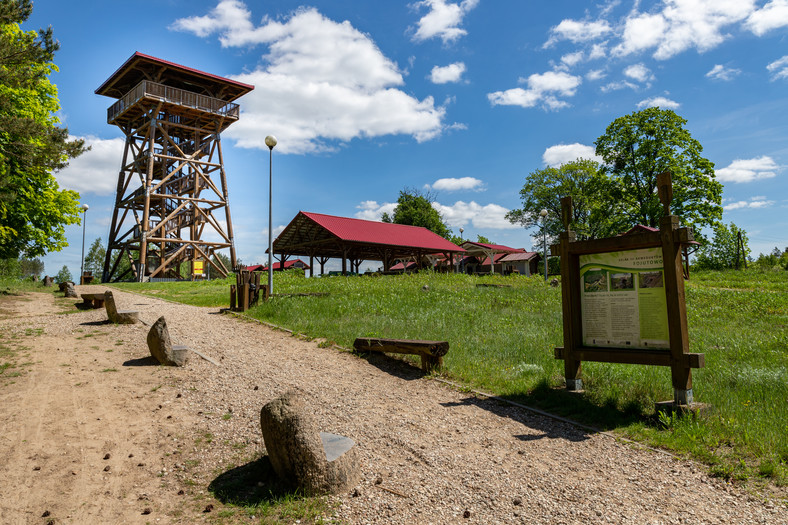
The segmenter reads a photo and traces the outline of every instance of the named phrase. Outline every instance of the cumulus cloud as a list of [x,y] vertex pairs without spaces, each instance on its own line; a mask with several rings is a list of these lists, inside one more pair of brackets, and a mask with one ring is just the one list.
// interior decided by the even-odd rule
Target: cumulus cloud
[[527,85],[527,89],[517,88],[490,93],[487,96],[492,105],[516,105],[526,108],[535,106],[541,103],[546,109],[560,109],[569,105],[567,102],[558,99],[556,95],[561,96],[574,96],[577,88],[582,82],[581,76],[576,76],[560,71],[549,71],[542,74],[534,74],[525,79],[519,81]]
[[437,202],[433,202],[432,206],[440,213],[448,227],[463,227],[470,223],[476,228],[503,229],[517,229],[519,226],[509,222],[505,217],[509,210],[499,205],[491,203],[484,205],[479,204],[474,201],[468,202],[458,201],[451,205],[443,205]]
[[689,49],[694,48],[701,52],[708,51],[723,42],[727,36],[724,32],[728,26],[746,20],[754,12],[754,0],[666,0],[660,11],[648,13],[634,11],[625,21],[621,41],[613,50],[614,55],[623,56],[654,48],[653,55],[655,59],[664,60]]
[[584,53],[581,51],[565,54],[561,58],[561,63],[562,65],[570,68],[576,65],[582,61],[584,57]]
[[[92,136],[87,137],[70,137],[71,140],[82,138],[91,149],[75,159],[70,160],[68,166],[55,174],[58,184],[63,188],[78,191],[81,195],[90,194],[101,196],[113,195],[117,189],[118,177],[125,142],[122,138],[102,139]],[[132,186],[140,186],[139,180],[133,179]]]
[[355,213],[354,217],[361,219],[375,221],[380,221],[384,212],[391,216],[398,203],[386,203],[378,204],[378,202],[373,200],[362,201],[359,205],[355,206],[359,211]]
[[774,29],[782,27],[788,26],[788,0],[772,0],[759,9],[750,14],[745,23],[745,27],[752,31],[755,35],[760,36]]
[[665,97],[654,97],[640,101],[637,105],[638,109],[653,107],[658,107],[664,109],[669,109],[673,110],[680,107],[680,103],[672,100]]
[[768,200],[763,196],[758,196],[756,197],[752,197],[749,201],[745,200],[732,202],[723,205],[724,211],[730,211],[738,209],[757,209],[769,207],[773,205],[776,201]]
[[263,56],[264,64],[253,71],[233,76],[235,80],[255,85],[256,89],[242,99],[242,118],[225,133],[240,146],[264,149],[263,137],[273,133],[279,140],[278,151],[285,153],[302,153],[335,149],[337,141],[346,142],[356,138],[403,134],[412,136],[419,142],[437,137],[444,129],[445,108],[436,105],[432,96],[419,100],[397,88],[405,83],[397,65],[385,56],[369,36],[357,30],[347,21],[339,23],[325,17],[314,8],[299,9],[283,22],[265,18],[257,28],[250,20],[251,14],[240,0],[222,0],[208,15],[181,19],[170,25],[173,30],[188,31],[203,37],[218,33],[221,44],[226,47],[268,45],[269,53]]
[[594,81],[599,80],[605,77],[606,75],[605,71],[601,69],[596,69],[598,70],[592,70],[587,73],[586,72],[585,78],[590,81]]
[[637,90],[640,86],[634,83],[627,81],[622,80],[620,81],[612,82],[605,85],[600,88],[601,92],[619,91],[617,90],[628,89]]
[[788,54],[775,61],[767,65],[767,70],[772,74],[772,80],[775,80],[783,78],[788,78]]
[[717,64],[708,72],[707,72],[705,76],[714,80],[726,81],[730,81],[741,73],[741,69],[729,68],[722,65]]
[[568,19],[564,19],[558,25],[551,28],[549,38],[542,47],[547,48],[559,41],[566,40],[576,43],[583,43],[598,39],[611,32],[612,28],[606,20],[590,21],[580,21]]
[[451,3],[444,0],[423,0],[413,5],[418,9],[427,7],[430,11],[418,21],[416,29],[412,37],[415,42],[423,41],[438,37],[445,43],[452,42],[467,34],[466,30],[460,27],[466,14],[478,4],[478,0],[464,0],[459,3]]
[[453,83],[461,81],[462,74],[467,70],[465,64],[461,62],[457,62],[443,67],[435,66],[431,69],[430,79],[433,83],[438,84]]
[[744,183],[776,177],[776,172],[782,168],[770,156],[762,156],[757,158],[747,159],[738,159],[733,161],[728,167],[715,170],[716,176],[719,181],[724,182]]
[[593,160],[599,163],[603,162],[602,158],[596,155],[594,147],[578,143],[571,144],[561,144],[548,147],[543,154],[542,160],[546,166],[556,167],[580,158]]
[[624,75],[632,79],[642,83],[651,81],[655,78],[647,66],[641,63],[628,66],[624,71]]
[[438,191],[483,191],[483,183],[481,180],[471,177],[462,177],[460,178],[442,178],[437,180],[431,185],[426,185],[427,189],[430,189]]

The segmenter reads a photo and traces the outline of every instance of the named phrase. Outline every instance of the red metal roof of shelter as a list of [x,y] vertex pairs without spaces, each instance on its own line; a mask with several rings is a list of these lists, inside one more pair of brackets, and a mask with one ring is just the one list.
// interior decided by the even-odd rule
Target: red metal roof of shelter
[[327,215],[300,211],[273,243],[273,253],[288,255],[304,255],[312,257],[350,258],[358,260],[375,260],[384,261],[410,257],[418,257],[436,253],[445,254],[464,252],[463,248],[456,245],[425,228],[419,227]]
[[111,75],[94,93],[114,98],[120,98],[127,93],[143,80],[149,80],[188,91],[203,94],[229,102],[233,101],[253,90],[253,86],[144,54],[136,52]]

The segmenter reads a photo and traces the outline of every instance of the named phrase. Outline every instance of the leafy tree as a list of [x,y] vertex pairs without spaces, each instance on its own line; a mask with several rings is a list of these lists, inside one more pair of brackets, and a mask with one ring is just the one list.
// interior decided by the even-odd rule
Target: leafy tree
[[715,179],[714,163],[701,156],[702,146],[684,127],[687,121],[672,111],[658,108],[648,108],[614,120],[608,127],[605,133],[595,141],[596,153],[604,159],[603,171],[610,176],[613,182],[610,195],[612,201],[618,204],[630,225],[641,224],[657,228],[663,210],[657,194],[657,175],[666,171],[671,172],[673,185],[672,213],[681,217],[684,223],[694,227],[699,234],[701,227],[717,225],[722,216],[721,198],[723,185]]
[[44,271],[45,267],[44,262],[37,258],[32,259],[23,258],[19,260],[19,264],[20,272],[22,277],[36,276],[40,276]]
[[81,222],[78,204],[79,195],[73,191],[60,189],[52,172],[64,168],[68,161],[85,151],[84,140],[68,140],[68,129],[59,127],[57,89],[49,80],[49,75],[58,69],[52,61],[59,46],[53,37],[52,29],[24,32],[19,26],[32,14],[32,2],[28,0],[0,0],[0,258],[35,257],[51,251],[57,251],[66,246],[65,226]]
[[[718,270],[736,268],[737,264],[742,265],[750,252],[746,232],[731,222],[730,227],[720,223],[714,227],[714,232],[712,241],[706,244],[700,249],[694,266],[699,269],[705,269]],[[739,234],[741,234],[741,245],[739,241]]]
[[91,245],[84,261],[84,270],[92,272],[92,276],[100,276],[103,270],[104,261],[106,255],[106,251],[99,236]]
[[407,189],[401,190],[392,217],[385,212],[382,217],[382,221],[392,223],[424,227],[447,239],[451,238],[452,232],[445,224],[439,212],[431,205],[434,195],[414,189]]
[[524,187],[519,191],[523,208],[511,210],[505,217],[513,224],[522,224],[525,228],[538,227],[533,236],[541,240],[543,233],[540,213],[544,208],[548,212],[545,223],[546,233],[549,238],[556,238],[564,229],[562,222],[561,199],[568,196],[572,197],[573,209],[571,220],[571,229],[577,233],[578,240],[590,239],[615,235],[629,228],[629,224],[618,205],[611,199],[612,185],[610,180],[601,170],[599,164],[592,160],[579,159],[556,167],[548,167],[531,172],[526,178]]
[[771,253],[766,255],[761,253],[755,261],[754,265],[760,268],[768,270],[788,270],[788,247],[783,251],[776,246]]
[[486,237],[481,235],[477,235],[477,240],[476,242],[483,244],[488,244],[490,245],[497,244],[492,241]]
[[65,264],[54,278],[55,282],[61,283],[70,281],[74,281],[73,280],[72,276],[67,266]]
[[9,258],[7,259],[0,259],[0,279],[17,279],[21,278],[21,272],[19,262],[19,260],[15,258]]

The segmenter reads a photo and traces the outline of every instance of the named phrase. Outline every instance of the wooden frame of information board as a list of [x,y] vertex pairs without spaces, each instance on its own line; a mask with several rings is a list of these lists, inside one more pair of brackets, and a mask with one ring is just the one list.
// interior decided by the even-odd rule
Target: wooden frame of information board
[[[561,257],[563,328],[564,347],[555,348],[555,358],[564,360],[567,390],[582,390],[581,367],[582,361],[669,366],[671,371],[675,405],[693,405],[691,369],[705,366],[705,354],[689,353],[689,345],[682,260],[682,246],[694,240],[691,228],[679,227],[679,217],[670,214],[670,201],[672,197],[672,185],[669,173],[662,173],[656,179],[664,214],[660,221],[660,229],[656,232],[642,232],[614,237],[583,241],[576,241],[575,233],[571,231],[572,202],[570,197],[561,199],[564,231],[560,236],[559,244],[551,246],[551,255]],[[661,248],[662,258],[662,275],[667,313],[668,338],[664,348],[622,348],[586,345],[583,339],[583,314],[581,306],[582,284],[580,270],[580,256],[639,250]]]

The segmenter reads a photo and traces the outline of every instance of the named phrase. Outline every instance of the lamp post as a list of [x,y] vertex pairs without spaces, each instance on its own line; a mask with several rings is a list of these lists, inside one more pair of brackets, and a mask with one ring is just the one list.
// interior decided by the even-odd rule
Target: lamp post
[[547,256],[546,233],[546,217],[548,213],[547,209],[542,209],[539,214],[542,218],[543,240],[544,263],[544,267],[545,283],[547,283],[548,277],[548,260]]
[[89,207],[86,203],[81,206],[83,214],[83,228],[82,249],[82,253],[80,275],[80,285],[83,284],[84,266],[84,256],[85,238],[86,212],[88,211]]
[[269,216],[268,220],[269,224],[268,247],[268,291],[269,297],[273,292],[273,273],[272,230],[272,151],[277,144],[277,139],[272,135],[265,136],[265,143],[269,148]]

